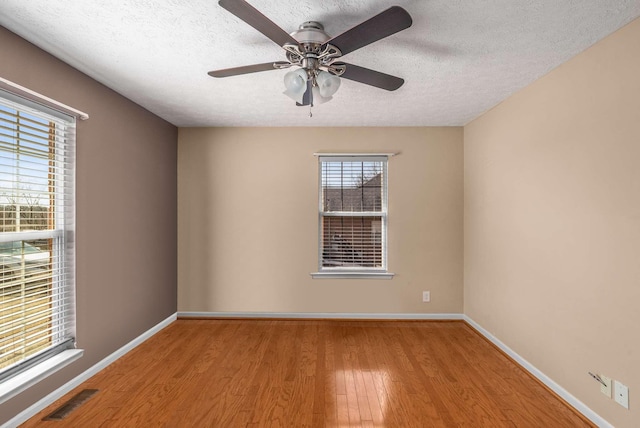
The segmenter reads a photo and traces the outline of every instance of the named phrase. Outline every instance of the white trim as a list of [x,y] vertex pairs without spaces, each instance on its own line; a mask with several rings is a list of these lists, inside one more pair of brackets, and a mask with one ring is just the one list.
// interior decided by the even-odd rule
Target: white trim
[[381,212],[377,212],[373,211],[369,212],[347,211],[327,211],[322,213],[323,217],[381,217]]
[[61,352],[12,377],[0,383],[0,404],[5,402],[47,377],[82,357],[84,351],[81,349],[69,349]]
[[59,229],[54,230],[29,231],[15,232],[0,232],[0,243],[19,241],[30,241],[35,240],[56,238],[63,235],[63,231]]
[[451,313],[359,313],[308,312],[310,313],[302,312],[191,312],[188,311],[184,312],[178,312],[178,317],[185,318],[240,318],[271,319],[275,318],[288,319],[342,319],[365,320],[463,320],[463,314]]
[[310,273],[313,279],[382,279],[389,280],[393,278],[395,274],[388,272],[369,272],[347,271],[322,271],[320,272],[316,272]]
[[351,153],[339,153],[331,152],[327,153],[317,152],[312,155],[319,157],[325,156],[330,157],[366,157],[370,156],[379,157],[392,157],[400,154],[396,152],[395,153],[391,152],[385,153],[386,152],[380,153],[373,152]]
[[8,92],[26,99],[46,106],[82,120],[85,120],[89,118],[88,114],[73,108],[36,92],[0,77],[0,88]]
[[463,315],[463,319],[478,332],[486,338],[519,364],[523,368],[539,380],[558,395],[570,405],[600,428],[613,428],[613,426],[570,393],[525,359],[477,323],[467,315]]
[[175,313],[170,316],[128,343],[103,359],[82,373],[15,416],[0,427],[5,428],[15,427],[23,423],[90,378],[133,349],[173,322],[177,319],[177,314]]

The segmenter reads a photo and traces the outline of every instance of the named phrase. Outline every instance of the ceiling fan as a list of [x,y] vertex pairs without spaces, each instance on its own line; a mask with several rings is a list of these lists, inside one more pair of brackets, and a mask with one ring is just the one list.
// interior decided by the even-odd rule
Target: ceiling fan
[[219,5],[250,25],[280,46],[286,51],[286,61],[278,61],[211,71],[207,74],[218,78],[292,67],[298,67],[284,76],[285,89],[284,94],[295,100],[297,105],[302,106],[319,104],[330,100],[339,87],[342,78],[362,83],[391,91],[398,89],[405,82],[401,78],[337,60],[349,53],[412,26],[412,19],[406,10],[398,6],[394,6],[334,37],[330,37],[319,22],[307,21],[300,25],[298,30],[290,34],[285,31],[244,0],[220,0]]

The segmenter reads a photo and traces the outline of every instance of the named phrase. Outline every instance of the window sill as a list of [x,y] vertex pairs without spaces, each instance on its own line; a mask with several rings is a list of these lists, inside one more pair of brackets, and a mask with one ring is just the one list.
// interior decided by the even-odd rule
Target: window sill
[[355,271],[323,271],[319,272],[310,273],[313,279],[380,279],[389,280],[393,278],[395,274],[388,272],[379,272],[365,271],[361,272]]
[[80,349],[70,349],[57,354],[37,365],[8,379],[0,384],[0,403],[3,403],[22,392],[33,385],[82,357],[84,351]]

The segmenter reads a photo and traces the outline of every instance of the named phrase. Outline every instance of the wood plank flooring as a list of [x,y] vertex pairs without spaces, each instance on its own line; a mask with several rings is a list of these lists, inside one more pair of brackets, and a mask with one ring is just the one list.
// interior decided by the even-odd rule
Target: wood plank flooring
[[[27,427],[393,427],[588,427],[593,426],[525,372],[463,322],[292,320],[178,320],[117,361],[23,425]],[[40,421],[81,389],[100,389],[96,395],[61,421]]]

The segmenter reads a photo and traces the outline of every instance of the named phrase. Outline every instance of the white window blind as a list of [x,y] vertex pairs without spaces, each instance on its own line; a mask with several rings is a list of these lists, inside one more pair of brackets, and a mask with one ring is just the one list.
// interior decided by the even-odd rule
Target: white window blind
[[386,271],[387,181],[387,156],[319,156],[320,172],[319,243],[319,272],[336,271]]
[[74,211],[75,118],[4,92],[0,90],[0,381],[9,378],[58,352],[74,346],[75,325],[74,316]]

